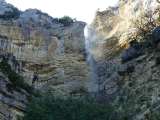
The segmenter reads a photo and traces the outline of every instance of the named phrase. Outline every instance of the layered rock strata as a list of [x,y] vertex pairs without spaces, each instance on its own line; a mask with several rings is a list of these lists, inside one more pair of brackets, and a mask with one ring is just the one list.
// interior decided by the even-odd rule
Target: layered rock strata
[[28,102],[27,96],[29,96],[29,95],[26,91],[21,89],[21,93],[17,92],[13,90],[12,92],[7,90],[6,84],[9,82],[10,82],[8,78],[2,73],[0,71],[0,120],[15,120],[17,119],[16,115],[22,115],[25,110],[26,103]]
[[159,91],[160,91],[159,87],[159,52],[157,52],[159,49],[159,44],[160,39],[159,34],[159,27],[151,31],[151,36],[149,39],[145,39],[142,43],[133,45],[132,47],[129,47],[129,42],[136,36],[138,31],[135,28],[134,20],[140,19],[142,14],[148,11],[152,11],[153,12],[159,7],[159,3],[154,0],[130,0],[126,1],[121,1],[114,7],[110,7],[105,10],[101,12],[97,11],[96,15],[92,23],[88,27],[88,40],[87,44],[90,44],[88,48],[89,53],[92,58],[87,60],[93,61],[97,64],[92,67],[97,69],[92,74],[97,74],[97,78],[95,81],[99,87],[99,92],[98,99],[107,101],[111,101],[114,103],[120,103],[119,109],[124,112],[125,115],[130,115],[129,119],[137,120],[145,119],[149,116],[155,119],[155,113],[159,115],[160,102]]
[[[61,23],[55,17],[55,19],[51,17],[47,14],[35,9],[28,9],[20,14],[19,18],[15,19],[7,20],[0,19],[0,57],[1,61],[5,61],[12,65],[12,69],[24,77],[26,82],[30,84],[34,84],[36,88],[40,88],[45,85],[48,85],[53,88],[64,93],[69,93],[84,86],[84,82],[88,81],[88,75],[89,71],[85,61],[85,54],[84,48],[85,50],[84,33],[84,28],[86,23],[78,21],[74,21],[74,22],[67,26]],[[1,4],[0,8],[4,10],[4,14],[9,8],[12,10],[13,5],[9,5],[5,2],[1,0]]]

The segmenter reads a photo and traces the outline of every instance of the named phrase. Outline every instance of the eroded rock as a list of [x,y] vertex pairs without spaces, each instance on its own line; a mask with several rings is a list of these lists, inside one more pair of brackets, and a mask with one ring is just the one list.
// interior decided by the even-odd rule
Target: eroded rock
[[[86,25],[86,23],[78,21],[73,22],[68,27],[58,21],[58,19],[52,17],[47,14],[40,11],[36,9],[28,9],[21,13],[18,19],[12,19],[9,21],[2,20],[0,23],[0,60],[7,62],[12,66],[12,69],[24,77],[26,82],[30,84],[34,84],[35,87],[40,89],[44,85],[48,85],[51,83],[57,83],[61,82],[69,84],[69,82],[77,81],[77,83],[81,82],[81,83],[90,81],[88,76],[89,70],[85,60],[84,52],[85,48],[84,33],[84,28]],[[5,2],[3,2],[3,7],[0,6],[4,11],[13,7]],[[53,90],[57,88],[52,86]],[[63,91],[65,95],[66,91]]]

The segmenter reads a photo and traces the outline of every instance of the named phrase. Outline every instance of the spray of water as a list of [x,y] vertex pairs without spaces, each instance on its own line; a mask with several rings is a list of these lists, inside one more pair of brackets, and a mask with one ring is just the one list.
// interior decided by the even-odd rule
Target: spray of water
[[92,86],[92,90],[95,91],[99,91],[100,89],[100,85],[96,83],[100,82],[100,78],[98,74],[98,65],[94,58],[93,51],[94,50],[95,52],[95,47],[97,43],[97,37],[96,30],[92,27],[94,26],[90,26],[88,25],[85,29],[85,46],[87,57],[86,61],[91,71]]

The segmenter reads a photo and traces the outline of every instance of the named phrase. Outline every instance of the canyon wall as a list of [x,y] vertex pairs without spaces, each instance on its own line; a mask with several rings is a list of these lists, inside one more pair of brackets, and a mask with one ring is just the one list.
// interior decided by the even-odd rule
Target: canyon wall
[[18,92],[14,90],[12,92],[7,90],[6,84],[9,83],[9,79],[1,72],[0,73],[0,120],[15,120],[18,118],[15,116],[20,115],[22,115],[25,110],[26,105],[28,102],[28,97],[30,96],[25,90],[21,89],[21,92]]
[[[122,63],[122,59],[127,59],[128,56],[129,58],[129,54],[133,54],[134,49],[130,49],[130,52],[127,53],[122,51],[130,47],[129,42],[136,38],[137,35],[139,31],[140,30],[136,27],[137,21],[142,19],[143,15],[148,14],[148,12],[154,13],[159,8],[160,4],[155,0],[120,0],[115,6],[106,8],[106,10],[102,11],[96,11],[95,16],[91,24],[87,26],[87,34],[86,45],[88,52],[89,56],[93,56],[88,58],[88,61],[96,63],[96,64],[90,66],[95,69],[97,69],[92,71],[94,75],[97,74],[95,80],[93,80],[97,85],[97,79],[101,85],[101,89],[105,88],[103,87],[109,88],[107,87],[112,88],[110,93],[116,93],[112,91],[119,91],[119,87],[117,86],[115,81],[123,79],[118,75],[116,70],[118,66]],[[158,18],[159,13],[157,14],[152,14],[154,19]]]
[[[9,4],[4,0],[0,0],[0,57],[0,61],[7,62],[11,65],[12,70],[24,77],[25,82],[26,82],[33,86],[41,92],[50,89],[54,91],[55,96],[63,97],[67,94],[71,94],[80,93],[84,88],[89,86],[90,82],[90,78],[89,74],[90,72],[85,59],[86,58],[85,49],[84,29],[86,25],[86,23],[79,21],[74,20],[74,21],[67,25],[61,22],[60,23],[58,18],[53,18],[47,14],[40,11],[36,9],[29,9],[23,12],[20,12],[20,16],[16,17],[17,18],[8,19],[10,14],[12,15],[17,9],[13,5]],[[7,85],[10,81],[0,70],[0,119],[5,120],[16,120],[16,115],[18,114],[22,115],[25,110],[25,106],[30,96],[25,90],[21,89],[21,93],[14,90],[10,91],[7,89]]]
[[121,54],[121,53],[124,49],[129,47],[129,43],[132,39],[136,37],[137,33],[137,29],[135,25],[136,20],[141,19],[142,16],[146,13],[150,11],[154,12],[159,6],[160,4],[154,0],[120,0],[115,6],[106,8],[106,10],[102,11],[96,11],[95,16],[92,22],[88,27],[88,35],[91,41],[89,42],[93,45],[92,48],[91,53],[94,57],[94,58],[97,62],[102,63],[106,62],[106,60],[110,60],[116,57]]
[[[97,99],[104,97],[106,101],[121,102],[122,106],[118,109],[123,109],[123,105],[129,101],[133,101],[135,106],[127,107],[130,108],[131,113],[135,111],[140,111],[134,115],[136,119],[143,119],[151,107],[158,113],[160,108],[159,85],[159,64],[158,60],[160,59],[157,47],[158,42],[160,37],[156,35],[160,34],[159,29],[153,31],[154,39],[158,40],[156,44],[153,42],[145,42],[134,47],[129,47],[129,42],[134,38],[135,38],[138,31],[135,27],[135,21],[141,18],[141,15],[148,11],[154,12],[160,5],[154,0],[122,0],[114,7],[110,7],[101,12],[97,10],[94,20],[88,27],[88,33],[86,39],[84,37],[84,30],[86,23],[79,21],[75,21],[67,26],[59,22],[58,19],[50,17],[50,16],[36,9],[28,9],[20,14],[19,18],[7,20],[0,19],[0,60],[7,62],[12,66],[12,69],[24,77],[26,82],[38,89],[43,90],[50,88],[55,91],[55,95],[62,96],[62,97],[69,93],[75,95],[82,92],[83,87],[87,87],[90,92],[98,92]],[[1,100],[3,105],[7,105],[7,109],[2,105],[3,110],[0,115],[5,118],[4,116],[10,117],[9,115],[15,116],[16,112],[22,111],[25,106],[26,99],[19,101],[21,99],[25,96],[15,91],[12,93],[5,92],[0,89]],[[12,10],[13,6],[7,3],[3,0],[0,0],[0,15],[3,15],[7,11]],[[13,111],[9,109],[9,102],[4,104],[5,99],[18,102],[18,105],[23,105],[17,107],[13,104]],[[2,80],[1,81],[2,88],[6,89],[5,87],[6,81]],[[15,97],[11,99],[12,94],[17,94],[21,97],[17,99]],[[10,110],[9,114],[6,112],[2,112],[6,110]],[[124,57],[125,62],[121,61]]]
[[[1,61],[5,61],[12,65],[12,69],[24,77],[26,82],[33,85],[38,89],[42,88],[45,89],[52,88],[60,94],[70,93],[85,86],[85,82],[89,81],[88,73],[89,75],[89,70],[86,64],[85,59],[85,51],[84,30],[86,23],[79,21],[75,21],[71,23],[71,24],[67,26],[59,22],[58,23],[58,18],[52,18],[47,14],[40,11],[36,9],[29,9],[21,13],[19,17],[15,19],[6,20],[0,19],[0,57]],[[11,11],[13,10],[13,6],[1,0],[0,8],[3,9],[2,14],[9,10]]]
[[[95,82],[99,87],[99,94],[97,99],[102,101],[111,101],[116,104],[120,103],[119,109],[124,112],[127,117],[128,114],[128,119],[139,120],[146,119],[152,116],[155,113],[159,115],[160,102],[159,91],[160,93],[159,84],[159,55],[159,51],[160,39],[159,34],[160,34],[158,25],[151,32],[151,37],[143,40],[141,43],[130,46],[129,42],[135,38],[138,33],[138,29],[136,29],[135,24],[136,20],[141,20],[142,15],[148,12],[154,12],[158,8],[160,4],[155,0],[120,0],[115,7],[110,7],[103,11],[97,11],[94,19],[90,25],[88,25],[87,43],[88,47],[88,54],[93,57],[88,58],[88,61],[97,63],[91,66],[97,70],[92,71],[96,76]],[[157,19],[159,15],[152,17]]]

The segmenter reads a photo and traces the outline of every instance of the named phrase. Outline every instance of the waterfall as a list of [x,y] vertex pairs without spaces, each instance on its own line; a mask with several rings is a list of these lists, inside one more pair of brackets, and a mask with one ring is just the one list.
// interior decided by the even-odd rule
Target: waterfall
[[87,25],[85,29],[85,45],[86,55],[87,53],[86,61],[88,65],[91,72],[92,88],[91,87],[92,91],[96,92],[94,91],[100,91],[100,78],[98,69],[98,65],[94,58],[93,51],[94,50],[95,52],[95,48],[97,41],[98,35],[97,37],[96,31],[93,26]]

